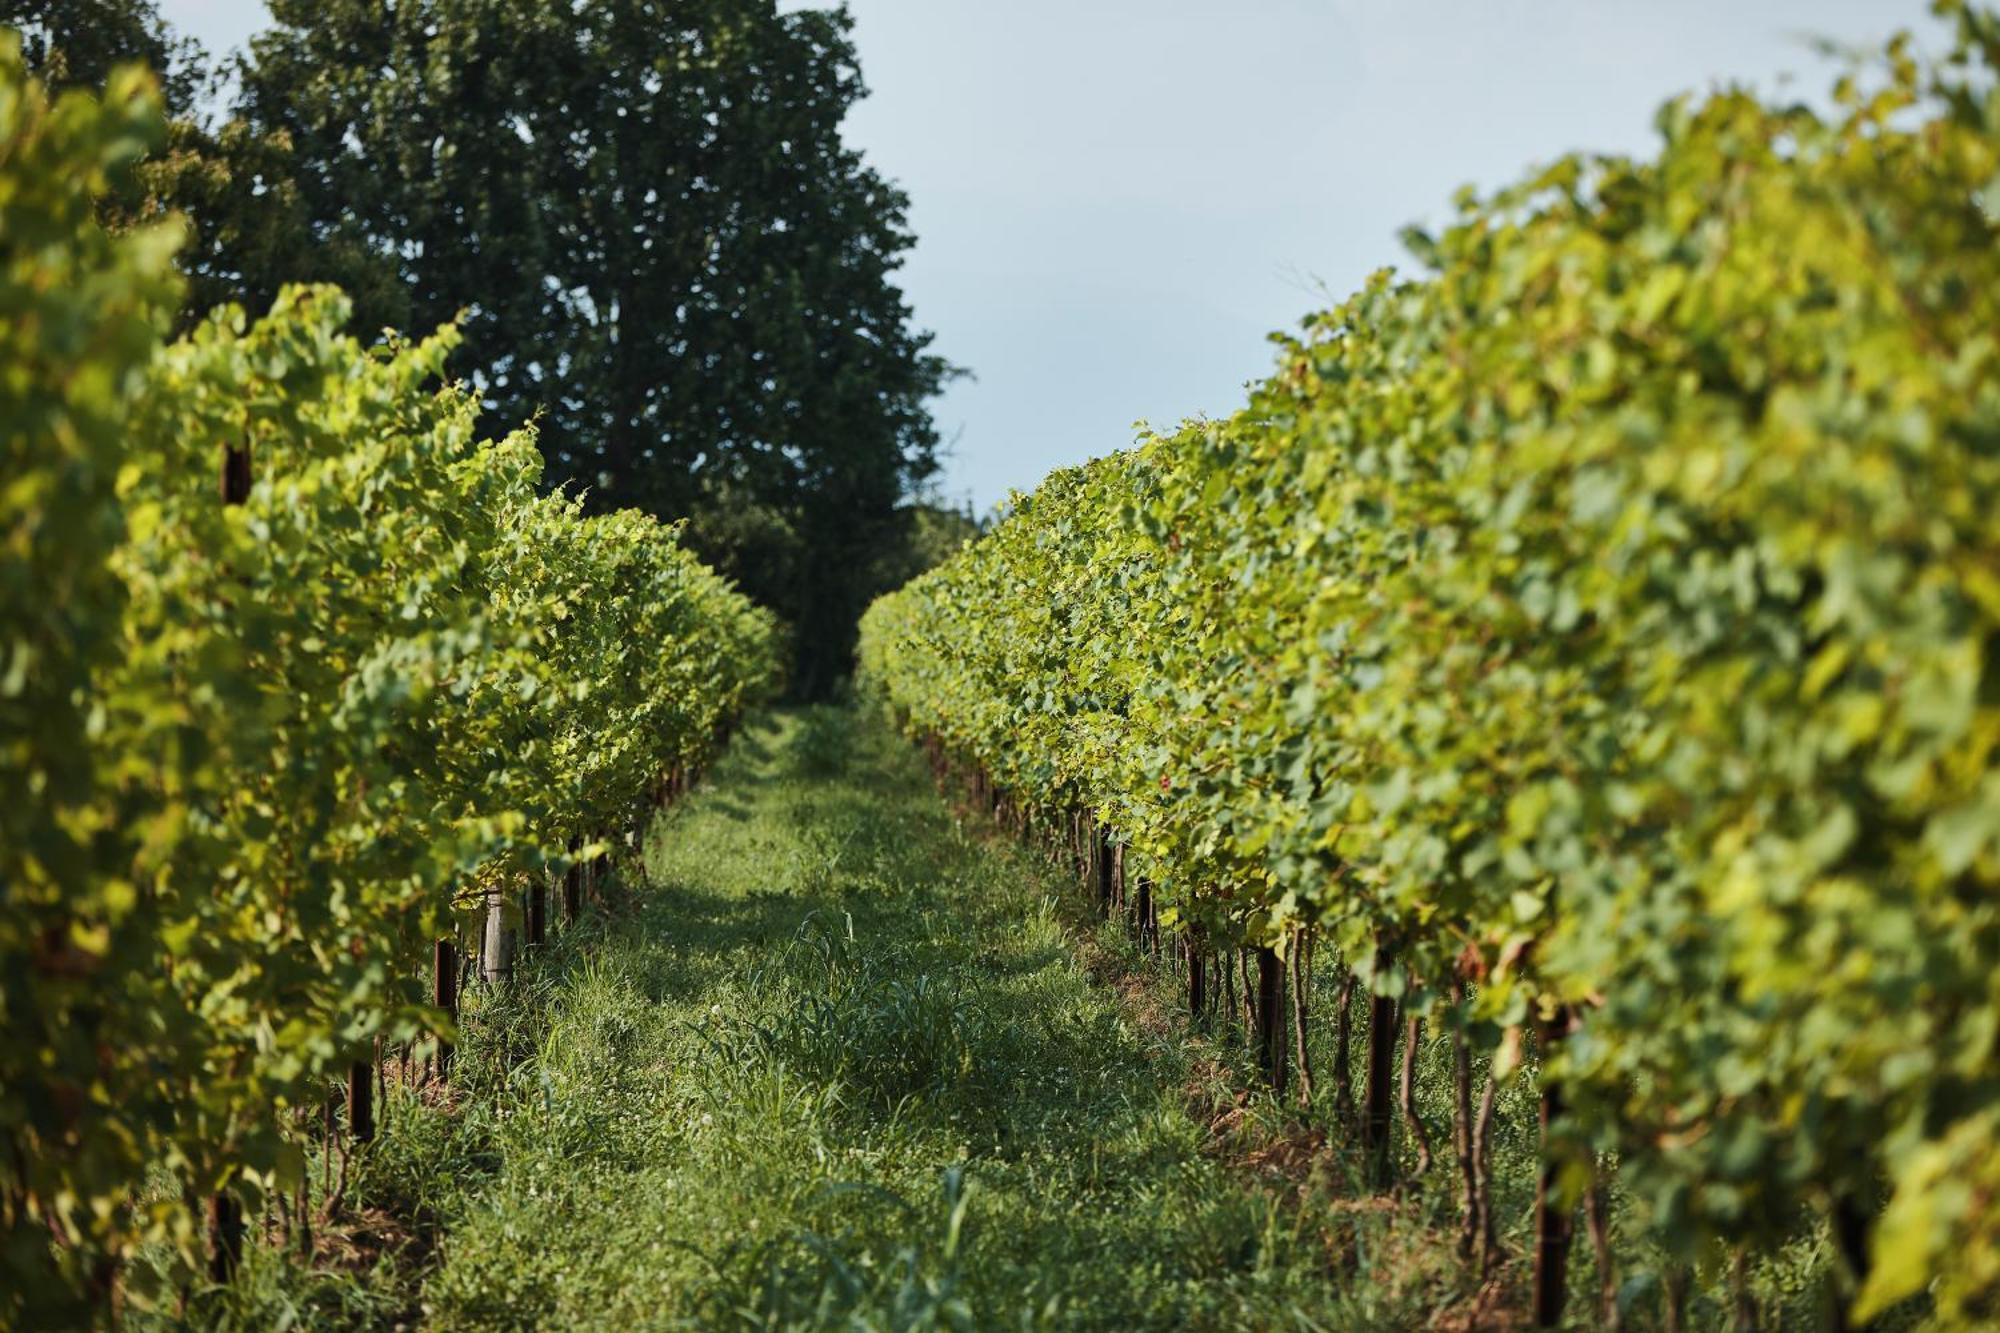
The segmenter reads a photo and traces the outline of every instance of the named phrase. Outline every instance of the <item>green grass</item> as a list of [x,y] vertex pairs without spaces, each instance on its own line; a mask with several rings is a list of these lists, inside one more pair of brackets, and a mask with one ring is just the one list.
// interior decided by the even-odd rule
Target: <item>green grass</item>
[[[863,713],[822,708],[772,716],[747,729],[701,789],[650,825],[626,889],[554,942],[503,997],[472,992],[449,1096],[391,1088],[380,1137],[352,1160],[346,1210],[309,1261],[283,1251],[275,1230],[254,1247],[234,1286],[195,1293],[180,1322],[207,1327],[1385,1329],[1484,1326],[1476,1310],[1520,1311],[1520,1263],[1488,1289],[1455,1258],[1456,1174],[1450,1161],[1447,1048],[1432,1035],[1418,1089],[1442,1159],[1429,1178],[1393,1198],[1370,1198],[1330,1112],[1331,968],[1316,979],[1315,1059],[1322,1097],[1305,1117],[1259,1093],[1240,1041],[1187,1032],[1175,976],[1144,965],[1121,927],[1094,921],[1055,867],[939,799],[915,754]],[[1524,1080],[1501,1097],[1494,1158],[1503,1241],[1523,1255],[1536,1160],[1533,1095]],[[1824,1245],[1808,1237],[1799,1256],[1755,1270],[1756,1282],[1789,1284],[1765,1305],[1810,1327]],[[1657,1326],[1657,1255],[1619,1240],[1632,1327]],[[1572,1269],[1572,1326],[1592,1326],[1595,1273],[1581,1233]],[[1691,1326],[1723,1324],[1727,1309],[1708,1281]],[[1356,1066],[1365,1041],[1365,1005],[1356,1005]]]
[[1037,858],[953,817],[901,743],[852,712],[814,709],[751,726],[697,794],[648,829],[644,887],[615,912],[567,933],[507,1000],[469,1009],[452,1105],[432,1105],[393,1089],[381,1138],[356,1160],[349,1196],[363,1236],[310,1266],[260,1247],[231,1292],[200,1298],[189,1311],[203,1323],[251,1327],[413,1324],[446,1328],[1403,1327],[1408,1310],[1381,1308],[1332,1267],[1324,1215],[1299,1205],[1294,1188],[1218,1161],[1186,1107],[1196,1050],[1172,1032],[1141,1032],[1128,1005],[1081,967],[1054,873]]

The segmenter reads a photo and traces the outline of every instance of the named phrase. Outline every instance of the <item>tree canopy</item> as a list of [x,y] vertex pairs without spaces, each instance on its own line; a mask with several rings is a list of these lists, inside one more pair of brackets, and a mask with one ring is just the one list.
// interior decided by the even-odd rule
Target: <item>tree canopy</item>
[[594,509],[632,506],[687,523],[690,544],[793,626],[796,687],[818,695],[845,672],[860,609],[915,557],[912,498],[936,469],[937,436],[927,405],[954,370],[932,351],[894,277],[912,244],[905,196],[841,139],[841,121],[865,91],[844,8],[780,12],[773,0],[400,0],[272,0],[272,25],[235,64],[236,103],[226,115],[202,104],[211,73],[197,45],[170,32],[152,0],[33,0],[5,12],[26,33],[29,62],[58,83],[100,84],[114,64],[138,60],[161,73],[174,130],[109,212],[132,217],[184,213],[193,233],[180,261],[190,280],[186,320],[227,299],[262,311],[289,281],[334,281],[354,297],[358,328],[425,330],[458,319],[464,342],[453,364],[501,420],[537,420],[553,484],[570,486]]
[[103,89],[112,70],[122,64],[139,63],[154,71],[167,115],[178,120],[193,115],[210,74],[208,58],[194,40],[176,35],[164,21],[154,0],[8,0],[0,6],[0,23],[20,30],[25,64],[55,92],[74,87]]
[[503,420],[537,415],[553,478],[585,489],[593,504],[637,506],[690,523],[696,546],[794,624],[800,688],[818,693],[843,671],[856,616],[878,587],[869,575],[908,529],[898,503],[935,468],[936,433],[925,404],[951,371],[916,330],[894,274],[912,243],[904,196],[841,141],[840,122],[864,89],[844,10],[779,11],[771,0],[604,0],[555,7],[529,0],[280,0],[241,71],[243,121],[290,146],[292,187],[314,234],[352,236],[397,266],[396,306],[361,303],[362,320],[427,327],[464,314],[465,350],[458,364]]

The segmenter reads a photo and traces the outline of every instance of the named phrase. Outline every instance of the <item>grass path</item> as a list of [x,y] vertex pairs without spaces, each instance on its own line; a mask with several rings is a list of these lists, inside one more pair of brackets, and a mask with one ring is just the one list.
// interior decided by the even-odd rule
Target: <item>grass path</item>
[[258,1265],[259,1315],[291,1306],[310,1323],[414,1322],[437,1327],[598,1328],[1343,1328],[1400,1325],[1409,1312],[1375,1308],[1330,1271],[1328,1239],[1291,1197],[1214,1158],[1185,1106],[1191,1047],[1134,1025],[1131,1006],[1085,973],[1050,870],[982,830],[964,827],[932,790],[913,753],[851,712],[780,714],[748,729],[702,789],[651,827],[644,854],[649,885],[618,912],[560,941],[510,1003],[470,1019],[452,1108],[398,1098],[354,1188],[360,1203],[421,1220],[433,1240],[379,1257],[372,1270],[338,1279]]
[[[980,820],[962,821],[934,791],[916,753],[861,713],[819,709],[772,715],[747,728],[701,788],[650,826],[630,884],[556,940],[499,999],[471,992],[449,1091],[390,1085],[377,1141],[353,1155],[339,1224],[317,1229],[311,1261],[289,1256],[274,1231],[254,1245],[235,1284],[196,1292],[184,1311],[128,1318],[131,1328],[752,1329],[1461,1329],[1521,1327],[1528,1221],[1538,1165],[1532,1079],[1501,1085],[1492,1159],[1503,1262],[1486,1278],[1456,1258],[1458,1179],[1447,1164],[1389,1197],[1369,1193],[1327,1087],[1305,1113],[1261,1093],[1237,1031],[1190,1035],[1171,974],[1142,966],[1121,926],[1094,922],[1060,874]],[[1770,1327],[1817,1327],[1830,1250],[1823,1228],[1812,1228],[1745,1278]],[[1661,1326],[1664,1256],[1614,1225],[1628,1328]],[[1450,1126],[1449,1041],[1429,1032],[1416,1067],[1415,1100],[1436,1135]],[[1314,1067],[1327,1074],[1338,980],[1325,968],[1313,977]],[[1598,1273],[1581,1255],[1570,1266],[1569,1328],[1595,1326]],[[1690,1304],[1688,1328],[1729,1327],[1734,1298],[1714,1284]]]

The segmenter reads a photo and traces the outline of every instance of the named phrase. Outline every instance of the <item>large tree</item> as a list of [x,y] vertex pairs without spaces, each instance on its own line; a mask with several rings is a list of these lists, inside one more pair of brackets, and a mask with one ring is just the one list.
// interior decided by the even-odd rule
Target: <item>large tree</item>
[[100,221],[114,229],[172,214],[186,220],[190,235],[176,258],[188,281],[180,322],[185,326],[222,301],[242,301],[260,313],[286,281],[332,281],[346,288],[381,324],[402,325],[409,311],[396,267],[344,222],[316,225],[307,215],[292,176],[292,148],[286,135],[217,116],[218,83],[210,59],[197,41],[175,32],[152,0],[0,0],[0,24],[19,30],[28,67],[53,88],[101,89],[113,68],[135,62],[153,70],[168,120],[167,144],[99,200]]
[[23,55],[30,70],[55,90],[76,87],[99,90],[112,69],[127,62],[147,65],[158,78],[167,115],[175,121],[192,118],[209,79],[208,61],[197,42],[177,34],[164,22],[153,0],[0,0],[0,24],[21,32]]
[[396,309],[363,303],[364,318],[431,324],[464,313],[468,342],[461,366],[504,419],[538,414],[553,472],[601,501],[690,518],[692,540],[796,628],[798,687],[817,694],[844,668],[858,611],[879,587],[880,552],[902,540],[907,515],[897,505],[934,468],[935,432],[925,404],[951,371],[916,330],[893,276],[911,242],[904,197],[841,141],[841,119],[864,91],[844,9],[781,12],[768,0],[272,0],[274,28],[256,38],[243,69],[240,113],[254,131],[290,145],[290,183],[314,228],[392,258],[403,279]]

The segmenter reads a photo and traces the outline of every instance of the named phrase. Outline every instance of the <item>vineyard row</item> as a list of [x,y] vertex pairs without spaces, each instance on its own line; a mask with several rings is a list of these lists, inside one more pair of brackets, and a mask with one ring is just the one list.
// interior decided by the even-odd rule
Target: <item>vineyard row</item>
[[1656,157],[1565,159],[1490,197],[1467,196],[1441,235],[1409,235],[1424,276],[1381,276],[1284,342],[1277,369],[1230,419],[1199,422],[1050,478],[954,559],[876,603],[863,622],[862,674],[933,757],[1015,821],[1075,849],[1107,909],[1121,893],[1143,932],[1172,935],[1198,1011],[1221,985],[1254,989],[1264,1067],[1282,1079],[1285,972],[1308,950],[1326,953],[1371,997],[1374,1040],[1359,1135],[1384,1152],[1397,1030],[1418,1019],[1453,1034],[1468,1249],[1483,1243],[1480,1089],[1537,1069],[1546,1156],[1536,1250],[1538,1314],[1559,1319],[1571,1215],[1617,1178],[1629,1225],[1655,1237],[1682,1271],[1724,1272],[1818,1224],[1833,1243],[1841,1304],[1856,1321],[1916,1298],[1942,1326],[1980,1326],[2000,1313],[2000,685],[2000,22],[1949,4],[1960,25],[1956,51],[1925,63],[1901,43],[1836,88],[1829,112],[1732,91],[1665,107]]
[[[0,59],[0,812],[0,1326],[53,1328],[103,1317],[111,1292],[132,1305],[168,1298],[207,1260],[225,1277],[240,1252],[243,1221],[305,1192],[307,1127],[342,1085],[353,1138],[371,1133],[370,1083],[383,1048],[449,1056],[463,940],[484,937],[483,973],[504,976],[518,935],[543,940],[552,885],[574,918],[591,868],[721,743],[732,720],[776,683],[773,621],[681,547],[677,531],[637,512],[587,513],[579,496],[543,491],[533,429],[480,439],[474,389],[440,383],[457,331],[370,348],[344,333],[348,302],[333,288],[291,288],[255,323],[225,308],[170,343],[162,335],[178,304],[173,221],[107,232],[92,217],[109,182],[163,136],[149,82],[135,70],[115,77],[104,95],[46,95],[9,41]],[[164,1265],[122,1263],[145,1244],[170,1257]]]

